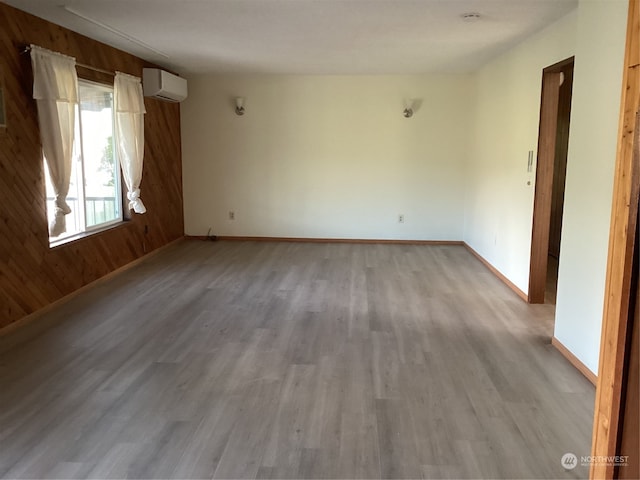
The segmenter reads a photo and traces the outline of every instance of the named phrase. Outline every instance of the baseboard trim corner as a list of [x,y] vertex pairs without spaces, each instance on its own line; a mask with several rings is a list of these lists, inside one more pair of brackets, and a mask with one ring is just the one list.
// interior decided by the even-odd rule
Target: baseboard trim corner
[[595,386],[597,383],[597,375],[595,374],[582,362],[571,352],[554,336],[551,340],[551,345],[555,347],[558,352],[562,355],[578,370]]
[[523,300],[528,303],[528,295],[520,289],[490,263],[476,251],[465,242],[462,242],[463,246],[474,256],[492,273]]

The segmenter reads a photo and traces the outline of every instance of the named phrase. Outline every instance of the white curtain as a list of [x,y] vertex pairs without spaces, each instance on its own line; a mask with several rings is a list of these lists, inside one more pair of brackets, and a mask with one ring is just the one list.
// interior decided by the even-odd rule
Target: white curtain
[[120,72],[116,72],[114,87],[115,119],[117,153],[119,157],[124,179],[128,190],[127,196],[129,200],[129,209],[133,209],[135,213],[141,214],[145,213],[146,209],[140,197],[140,185],[142,177],[144,150],[144,120],[145,108],[142,87],[140,78],[125,74]]
[[75,126],[75,115],[78,98],[78,84],[74,58],[31,45],[31,55],[34,77],[33,97],[37,103],[41,138],[43,153],[47,163],[55,194],[55,215],[49,227],[50,236],[55,237],[66,231],[65,215],[72,212],[66,201],[70,182]]

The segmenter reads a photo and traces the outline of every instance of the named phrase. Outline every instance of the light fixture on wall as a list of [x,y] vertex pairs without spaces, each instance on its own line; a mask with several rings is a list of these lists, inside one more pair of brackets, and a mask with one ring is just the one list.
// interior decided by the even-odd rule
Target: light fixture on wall
[[403,111],[403,116],[406,118],[410,118],[413,116],[414,112],[414,101],[411,99],[405,99],[405,107]]
[[235,100],[235,113],[239,116],[240,116],[244,115],[245,111],[244,104],[245,99],[242,97],[236,97]]

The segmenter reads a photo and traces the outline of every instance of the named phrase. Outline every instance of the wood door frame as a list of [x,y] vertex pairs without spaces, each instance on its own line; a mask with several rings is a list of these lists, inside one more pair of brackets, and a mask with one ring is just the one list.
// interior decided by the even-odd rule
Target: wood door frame
[[546,284],[553,185],[556,145],[558,112],[561,80],[561,72],[567,66],[574,63],[573,56],[543,69],[541,100],[534,200],[528,297],[528,303],[544,303]]
[[[638,384],[640,373],[640,288],[639,273],[636,268],[632,280],[632,304],[629,311],[634,313],[629,317],[627,341],[627,353],[624,368],[621,401],[621,407],[619,435],[619,444],[617,450],[617,455],[628,456],[626,463],[617,467],[614,474],[614,478],[631,480],[640,478],[640,460],[639,456],[640,448],[638,434],[640,430],[640,388]],[[640,262],[640,232],[638,228],[640,222],[637,218],[634,261],[637,266]]]
[[[594,417],[591,456],[614,456],[618,454],[622,427],[621,410],[623,388],[626,383],[625,373],[625,362],[627,357],[630,316],[632,277],[638,274],[638,265],[633,264],[640,181],[640,155],[634,153],[633,137],[639,121],[637,113],[640,106],[640,1],[629,0],[629,8],[624,62],[623,81],[611,219],[599,366]],[[591,479],[616,478],[615,466],[608,463],[591,463],[590,474]]]

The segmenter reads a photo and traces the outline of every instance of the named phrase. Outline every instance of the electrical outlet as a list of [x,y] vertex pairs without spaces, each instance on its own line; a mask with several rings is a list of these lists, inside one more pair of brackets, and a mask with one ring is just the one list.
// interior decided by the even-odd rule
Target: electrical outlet
[[233,211],[229,211],[228,216],[229,216],[229,220],[235,220],[235,212]]
[[398,219],[398,223],[404,223],[405,221],[405,219],[404,214],[399,214]]

